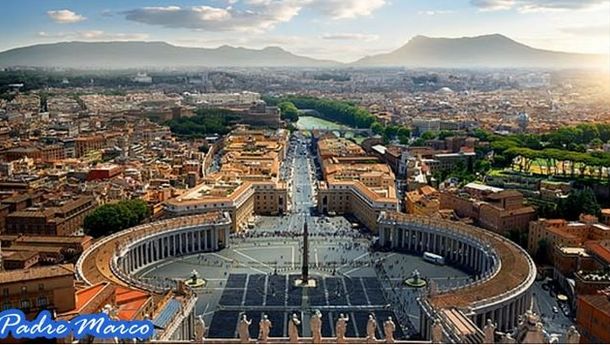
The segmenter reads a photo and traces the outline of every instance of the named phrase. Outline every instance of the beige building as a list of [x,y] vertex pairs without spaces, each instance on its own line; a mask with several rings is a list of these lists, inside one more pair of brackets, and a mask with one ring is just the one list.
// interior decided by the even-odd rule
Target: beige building
[[452,209],[459,217],[466,218],[470,218],[480,226],[487,229],[503,235],[508,235],[510,231],[517,231],[524,232],[528,230],[529,222],[535,219],[535,211],[533,207],[525,205],[523,195],[519,192],[515,190],[507,190],[474,183],[469,183],[461,190],[448,190],[441,192],[440,199],[441,209]]
[[28,316],[34,316],[40,311],[45,309],[54,311],[61,313],[75,308],[74,265],[57,265],[55,266],[49,266],[19,270],[0,272],[0,299],[1,303],[0,308],[4,310],[11,308],[16,308],[21,310]]
[[164,212],[169,217],[205,213],[218,210],[229,213],[232,223],[232,232],[238,231],[246,227],[255,214],[270,215],[280,215],[288,211],[288,189],[286,183],[279,179],[280,163],[285,159],[288,140],[288,133],[283,130],[274,131],[238,129],[225,138],[220,170],[204,177],[202,183],[188,190],[177,191],[179,195],[165,202]]
[[406,213],[411,214],[430,217],[434,217],[439,215],[440,206],[439,193],[435,188],[425,185],[413,191],[407,192],[405,198],[405,203]]
[[398,202],[395,187],[395,175],[387,164],[377,163],[374,158],[372,162],[364,154],[364,150],[352,142],[342,138],[326,137],[318,141],[318,157],[321,161],[324,181],[319,183],[318,196],[318,211],[327,214],[350,214],[354,216],[369,229],[373,232],[377,232],[377,219],[382,211],[398,211]]
[[562,219],[541,219],[530,222],[529,226],[528,247],[528,252],[533,255],[537,252],[542,241],[547,243],[547,250],[551,251],[555,246],[560,247],[582,247],[586,241],[591,241],[610,240],[610,227],[604,224],[599,223],[596,217],[588,215],[580,216],[580,221],[573,222]]

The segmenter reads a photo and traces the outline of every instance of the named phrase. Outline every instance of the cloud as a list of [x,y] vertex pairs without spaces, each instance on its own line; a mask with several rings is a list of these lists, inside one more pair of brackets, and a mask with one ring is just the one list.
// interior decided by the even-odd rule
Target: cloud
[[378,35],[371,34],[351,33],[338,33],[336,34],[325,34],[320,38],[327,40],[352,40],[365,41],[369,42],[371,41],[375,41],[379,39]]
[[501,10],[516,9],[520,12],[542,12],[551,11],[574,10],[588,9],[597,5],[606,4],[610,2],[607,0],[470,0],[471,4],[483,11],[494,11]]
[[47,38],[64,39],[91,41],[121,41],[144,40],[150,36],[145,33],[110,33],[100,30],[86,30],[84,31],[79,31],[61,32],[51,33],[43,31],[37,33],[39,37]]
[[386,4],[386,0],[316,0],[311,2],[311,6],[323,14],[329,16],[334,19],[341,19],[352,18],[371,15],[376,10],[382,7]]
[[210,31],[262,31],[267,30],[282,22],[287,22],[297,15],[301,8],[297,1],[276,1],[252,0],[249,10],[239,10],[230,6],[225,8],[205,6],[181,7],[177,6],[159,7],[145,7],[124,12],[126,19],[133,21],[172,28],[186,28]]
[[66,9],[60,10],[53,10],[47,11],[47,15],[54,21],[61,24],[67,24],[81,22],[87,18],[70,10]]
[[450,10],[427,10],[423,11],[418,11],[418,14],[421,15],[426,15],[430,16],[446,14],[454,13],[454,11]]
[[307,8],[320,13],[333,19],[339,19],[352,18],[371,15],[375,10],[386,4],[386,0],[242,0],[239,7],[233,7],[234,1],[230,1],[226,7],[216,7],[207,5],[187,7],[175,6],[143,7],[122,12],[127,20],[171,28],[186,28],[199,30],[220,32],[224,31],[263,32],[272,28],[281,23],[288,22],[300,13],[302,9]]
[[568,27],[560,28],[561,32],[571,35],[584,36],[607,36],[610,31],[610,25],[606,24],[607,25],[596,25],[586,26]]

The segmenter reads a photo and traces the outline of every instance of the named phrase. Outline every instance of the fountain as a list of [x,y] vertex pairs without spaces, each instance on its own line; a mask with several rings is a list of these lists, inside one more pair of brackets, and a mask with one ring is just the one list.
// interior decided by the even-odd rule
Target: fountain
[[185,280],[185,284],[191,288],[195,289],[196,288],[202,288],[206,286],[207,285],[207,281],[201,278],[199,278],[199,273],[195,270],[193,270],[192,273],[191,277],[189,279]]
[[404,281],[405,285],[406,285],[412,288],[421,288],[426,286],[427,284],[426,280],[422,279],[420,274],[418,270],[416,269],[412,272],[411,276]]

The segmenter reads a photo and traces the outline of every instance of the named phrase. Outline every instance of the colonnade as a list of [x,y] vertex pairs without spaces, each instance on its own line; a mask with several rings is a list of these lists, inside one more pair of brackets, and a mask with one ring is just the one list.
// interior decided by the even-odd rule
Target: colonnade
[[444,257],[447,262],[464,268],[479,276],[490,276],[497,267],[498,260],[493,251],[489,246],[476,239],[451,230],[418,224],[417,223],[405,225],[398,225],[390,227],[384,226],[380,226],[380,245],[392,249],[416,253],[430,252]]
[[220,234],[228,231],[228,227],[222,227],[201,225],[201,226],[190,227],[173,229],[169,231],[158,233],[142,238],[133,244],[127,245],[118,259],[118,265],[124,273],[131,274],[153,263],[170,257],[174,257],[204,252],[215,251],[220,249],[219,238],[228,239],[228,234]]
[[[527,253],[515,244],[492,233],[487,233],[483,230],[461,224],[455,224],[448,221],[426,220],[416,217],[389,215],[382,215],[379,220],[379,245],[388,249],[420,254],[428,252],[443,256],[448,264],[458,266],[472,273],[475,277],[473,282],[460,286],[454,287],[441,293],[446,294],[458,293],[464,289],[478,289],[483,282],[493,279],[503,269],[514,269],[509,267],[502,267],[501,257],[491,244],[499,241],[503,245],[511,248],[512,255],[523,255],[530,266],[519,268],[527,271],[527,275],[518,286],[506,286],[506,291],[496,296],[481,299],[472,303],[465,309],[456,310],[480,329],[484,327],[488,319],[497,325],[498,330],[505,332],[512,330],[517,324],[519,317],[529,309],[532,297],[530,288],[534,281],[536,272],[533,262]],[[429,334],[431,325],[436,318],[442,318],[443,313],[439,313],[425,300],[421,300],[421,305],[427,305],[422,311],[420,330],[422,334]],[[446,331],[452,328],[447,324]],[[496,284],[503,284],[499,280]]]

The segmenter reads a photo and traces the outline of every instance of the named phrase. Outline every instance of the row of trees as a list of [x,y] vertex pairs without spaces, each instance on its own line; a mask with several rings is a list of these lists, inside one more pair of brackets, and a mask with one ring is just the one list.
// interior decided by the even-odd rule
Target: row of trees
[[265,100],[270,105],[279,105],[285,102],[289,102],[299,109],[309,109],[317,111],[324,119],[344,124],[356,128],[370,128],[376,122],[376,118],[365,109],[357,106],[348,102],[327,99],[308,96],[295,96],[294,95],[278,98],[270,97],[266,97]]
[[356,128],[370,128],[372,132],[383,137],[385,142],[396,139],[403,144],[408,144],[411,134],[410,130],[407,126],[389,125],[385,126],[377,121],[376,117],[365,109],[348,102],[335,100],[325,99],[308,96],[287,96],[282,98],[266,97],[265,100],[269,105],[276,105],[281,109],[283,119],[287,119],[294,122],[298,120],[298,109],[309,109],[317,111],[319,116],[325,119],[343,124]]
[[109,235],[119,231],[139,224],[150,216],[150,211],[146,202],[140,199],[134,199],[132,200],[126,200],[110,204],[106,204],[98,207],[91,213],[85,217],[84,224],[85,233],[96,238]]
[[373,133],[383,136],[384,142],[388,142],[391,140],[396,139],[400,141],[400,143],[405,145],[409,143],[411,132],[409,128],[404,126],[392,125],[383,126],[380,122],[374,122],[371,127]]
[[511,159],[518,170],[521,171],[529,172],[534,163],[541,169],[540,174],[568,177],[584,177],[585,175],[599,178],[600,179],[605,175],[610,179],[610,154],[603,152],[598,152],[584,153],[551,148],[540,150],[536,150],[520,147],[511,147],[504,151],[505,158]]
[[224,134],[228,133],[232,122],[236,121],[239,117],[231,111],[226,109],[198,109],[196,115],[192,117],[184,117],[173,119],[165,123],[169,126],[172,133],[182,136],[197,137],[201,137],[210,134]]

